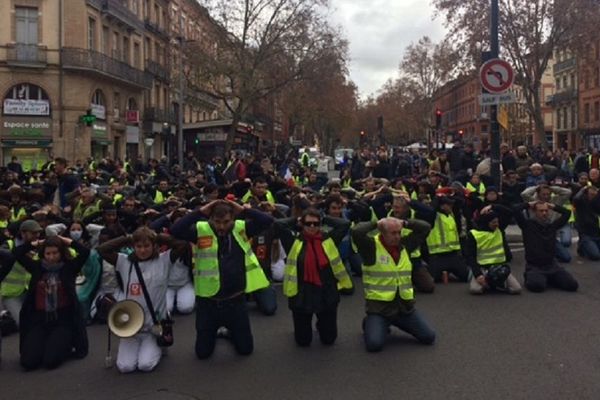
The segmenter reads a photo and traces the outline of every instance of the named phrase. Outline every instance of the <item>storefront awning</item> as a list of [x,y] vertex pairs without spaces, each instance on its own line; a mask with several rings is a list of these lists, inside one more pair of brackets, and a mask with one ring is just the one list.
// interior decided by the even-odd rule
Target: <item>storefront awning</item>
[[15,139],[13,140],[2,140],[1,142],[3,147],[17,148],[18,147],[39,147],[43,148],[52,147],[52,140],[48,139]]

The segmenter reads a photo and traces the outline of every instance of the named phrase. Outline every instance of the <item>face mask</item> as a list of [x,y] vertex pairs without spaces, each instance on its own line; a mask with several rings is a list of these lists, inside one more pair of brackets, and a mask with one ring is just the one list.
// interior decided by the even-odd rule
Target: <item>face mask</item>
[[81,239],[83,232],[81,231],[71,231],[70,234],[71,239],[75,241],[77,241]]

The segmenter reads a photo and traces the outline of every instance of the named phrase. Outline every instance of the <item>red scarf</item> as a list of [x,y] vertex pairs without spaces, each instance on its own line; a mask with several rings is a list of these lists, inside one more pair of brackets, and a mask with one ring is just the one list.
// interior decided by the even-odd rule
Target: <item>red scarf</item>
[[304,270],[303,274],[305,282],[313,284],[317,286],[322,286],[319,270],[325,269],[328,265],[329,261],[324,252],[322,245],[323,238],[320,232],[314,235],[306,233],[303,233],[304,243],[305,241],[304,264]]
[[400,258],[400,250],[399,246],[393,246],[389,245],[385,242],[381,236],[378,238],[384,247],[392,257],[395,263],[396,264],[397,264]]

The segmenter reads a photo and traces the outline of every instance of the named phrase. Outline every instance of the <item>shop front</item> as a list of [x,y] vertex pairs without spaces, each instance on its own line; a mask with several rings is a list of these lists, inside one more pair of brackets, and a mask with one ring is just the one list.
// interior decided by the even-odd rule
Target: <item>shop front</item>
[[16,156],[21,163],[24,171],[39,169],[48,160],[48,153],[51,149],[52,145],[52,119],[41,117],[21,117],[3,116],[2,122],[1,141],[3,166],[9,164],[12,158]]
[[[226,142],[232,122],[231,120],[218,120],[184,125],[184,149],[185,153],[192,151],[200,160],[209,160],[216,156],[227,158],[226,151]],[[255,133],[252,125],[245,123],[239,123],[231,148],[233,150],[238,150],[243,153],[257,153],[259,142],[259,136]]]
[[102,121],[97,121],[92,124],[91,141],[91,154],[94,159],[98,160],[105,157],[109,156],[109,149],[112,143],[109,139],[108,128],[107,124]]

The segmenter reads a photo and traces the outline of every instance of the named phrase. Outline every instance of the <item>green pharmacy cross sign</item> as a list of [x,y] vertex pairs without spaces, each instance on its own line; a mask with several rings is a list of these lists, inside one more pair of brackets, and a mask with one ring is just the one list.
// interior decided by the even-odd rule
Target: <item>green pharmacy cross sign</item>
[[87,126],[92,126],[92,124],[96,121],[97,117],[94,115],[92,113],[91,109],[88,109],[86,114],[81,116],[79,120]]

